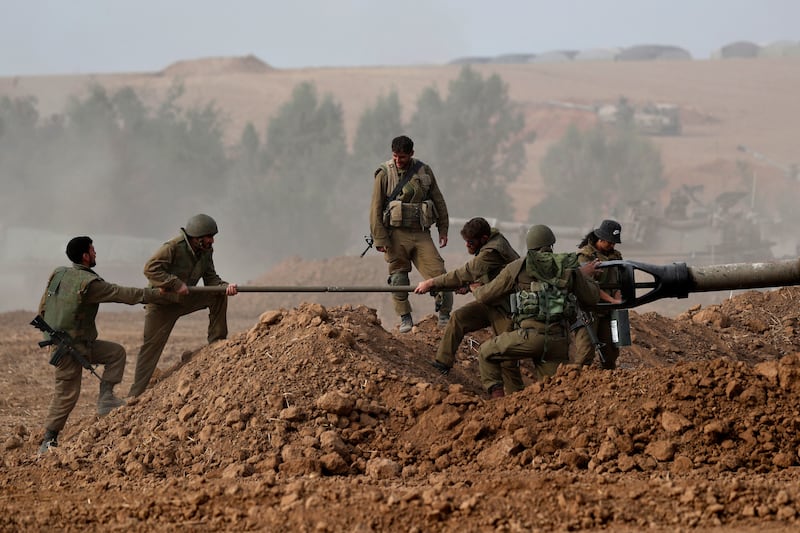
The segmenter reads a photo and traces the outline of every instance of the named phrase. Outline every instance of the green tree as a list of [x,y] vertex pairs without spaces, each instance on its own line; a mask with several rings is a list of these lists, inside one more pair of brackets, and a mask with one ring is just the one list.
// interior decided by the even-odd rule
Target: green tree
[[531,209],[529,218],[555,224],[590,227],[603,217],[616,215],[628,204],[653,198],[664,186],[660,153],[649,140],[637,134],[631,125],[608,129],[598,126],[582,132],[572,124],[559,142],[550,148],[541,162],[540,169],[546,193],[545,199]]
[[451,213],[466,217],[482,215],[506,219],[512,218],[510,198],[506,187],[519,176],[525,165],[525,145],[533,141],[534,134],[525,132],[524,115],[509,98],[507,86],[497,74],[485,78],[470,68],[464,67],[457,78],[450,82],[448,97],[442,98],[435,87],[427,88],[419,97],[416,110],[409,125],[410,136],[415,140],[415,151],[420,158],[432,166]]
[[353,144],[353,159],[365,172],[374,171],[378,164],[390,158],[390,150],[391,140],[399,135],[403,134],[404,129],[401,116],[401,107],[397,91],[391,91],[387,96],[379,96],[374,106],[365,110],[359,120]]
[[[179,207],[185,216],[198,209],[207,210],[224,189],[229,166],[222,138],[222,117],[214,106],[182,109],[175,103],[182,93],[181,86],[175,85],[159,107],[151,110],[129,86],[110,93],[102,86],[92,85],[83,96],[73,96],[62,113],[43,119],[38,115],[34,100],[0,101],[0,171],[4,183],[22,180],[26,197],[18,199],[12,211],[5,211],[19,225],[38,225],[51,221],[67,232],[67,222],[80,230],[102,224],[105,231],[145,235],[163,234],[162,220]],[[46,216],[23,206],[48,205]],[[150,216],[153,212],[163,216]]]
[[310,257],[318,257],[340,253],[347,237],[344,228],[352,214],[345,204],[337,203],[337,191],[342,185],[347,153],[341,107],[330,94],[318,98],[315,85],[305,81],[294,88],[291,99],[280,107],[277,113],[269,122],[264,153],[267,181],[266,202],[269,208],[263,211],[265,217],[273,222],[270,237],[272,243],[288,253],[295,253]]
[[380,95],[373,106],[366,109],[360,117],[354,138],[352,155],[348,158],[347,170],[343,178],[342,186],[337,192],[336,202],[350,207],[350,215],[346,228],[349,235],[348,242],[361,245],[361,235],[368,233],[369,224],[368,217],[374,174],[380,164],[391,157],[391,139],[404,133],[401,116],[401,105],[396,91],[392,91],[387,95]]

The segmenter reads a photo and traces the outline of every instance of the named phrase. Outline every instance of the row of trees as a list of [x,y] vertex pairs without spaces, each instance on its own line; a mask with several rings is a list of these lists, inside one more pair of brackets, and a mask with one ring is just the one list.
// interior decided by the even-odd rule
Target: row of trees
[[[160,103],[150,107],[129,87],[112,93],[96,85],[83,97],[73,97],[62,113],[42,118],[34,98],[0,99],[0,174],[6,187],[16,192],[1,198],[5,224],[56,227],[65,232],[90,232],[102,224],[102,231],[161,238],[170,235],[175,219],[206,211],[224,221],[225,238],[240,243],[244,256],[261,263],[291,255],[314,257],[338,255],[361,246],[361,237],[367,230],[367,213],[374,169],[390,156],[389,142],[403,132],[415,139],[417,154],[433,167],[452,213],[467,217],[478,214],[510,220],[511,204],[507,185],[517,179],[525,167],[525,146],[535,138],[526,128],[522,111],[509,98],[506,84],[496,75],[485,77],[466,66],[442,94],[432,85],[420,94],[414,112],[404,113],[397,92],[381,95],[361,116],[349,150],[340,105],[330,94],[319,95],[313,83],[300,83],[262,130],[248,122],[235,146],[224,145],[225,116],[213,103],[202,107],[180,108],[181,86],[174,86]],[[660,183],[660,164],[656,150],[629,131],[609,136],[600,128],[585,133],[573,128],[547,155],[541,165],[548,193],[530,220],[563,223],[564,210],[553,207],[565,201],[573,212],[591,212],[590,219],[615,200],[629,198]]]

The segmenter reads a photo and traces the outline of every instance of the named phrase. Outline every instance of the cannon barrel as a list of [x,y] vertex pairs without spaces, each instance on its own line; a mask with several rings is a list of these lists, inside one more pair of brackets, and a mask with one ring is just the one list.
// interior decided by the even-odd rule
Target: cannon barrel
[[[800,285],[800,260],[793,259],[780,261],[752,263],[739,263],[704,266],[688,266],[684,263],[673,263],[669,265],[654,265],[624,260],[602,262],[601,268],[614,268],[618,270],[620,283],[602,288],[620,289],[623,303],[617,304],[600,303],[599,308],[631,308],[664,298],[686,298],[690,293],[763,288]],[[637,270],[650,276],[652,280],[637,280]],[[643,294],[638,293],[644,289],[651,289]]]

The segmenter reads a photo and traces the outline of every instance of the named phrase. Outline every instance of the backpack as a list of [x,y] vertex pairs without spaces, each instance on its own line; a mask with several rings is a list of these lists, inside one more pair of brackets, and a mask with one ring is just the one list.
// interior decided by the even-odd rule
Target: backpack
[[520,290],[512,295],[512,311],[515,310],[514,320],[517,325],[524,320],[531,319],[547,324],[566,321],[570,323],[576,321],[578,309],[577,298],[567,287],[567,278],[564,272],[579,266],[576,253],[562,253],[540,252],[530,251],[526,257],[525,266],[527,273],[536,280],[531,282],[529,288]]

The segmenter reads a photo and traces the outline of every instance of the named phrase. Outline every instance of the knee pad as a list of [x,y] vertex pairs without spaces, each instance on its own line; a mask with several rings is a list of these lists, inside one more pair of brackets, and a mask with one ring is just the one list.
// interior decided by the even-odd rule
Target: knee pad
[[407,272],[397,272],[390,275],[388,279],[388,284],[392,286],[409,286],[410,282],[409,276]]

